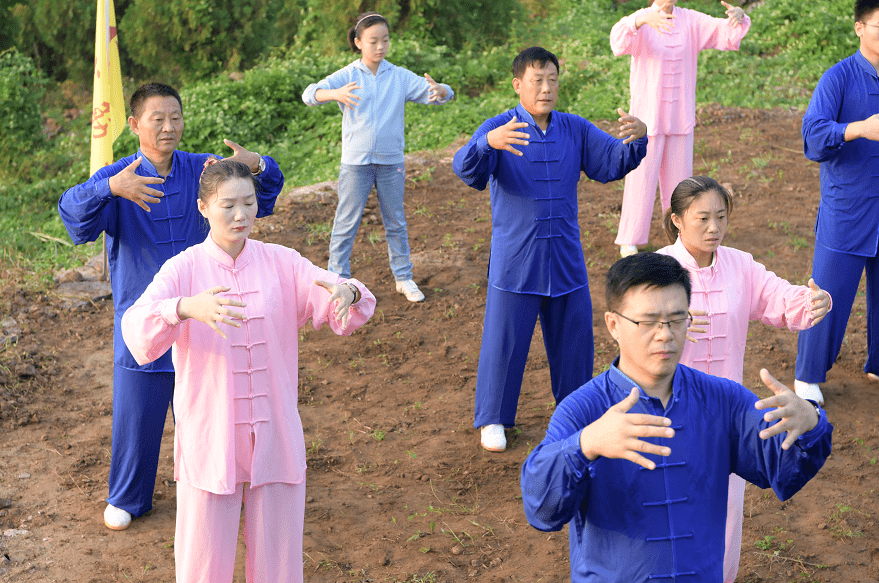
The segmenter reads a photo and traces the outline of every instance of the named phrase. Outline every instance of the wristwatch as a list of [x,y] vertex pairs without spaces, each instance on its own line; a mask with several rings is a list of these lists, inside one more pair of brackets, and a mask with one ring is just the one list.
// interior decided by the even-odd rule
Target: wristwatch
[[818,404],[815,400],[809,399],[804,399],[808,402],[815,408],[817,416],[818,416],[818,422],[820,422],[821,414],[821,410]]
[[266,170],[266,165],[265,161],[261,155],[257,154],[259,156],[258,171],[254,173],[251,173],[255,176],[258,176],[263,172]]
[[348,282],[344,282],[344,285],[348,286],[350,288],[354,295],[354,300],[352,301],[352,305],[356,303],[360,300],[361,295],[357,287],[354,285]]

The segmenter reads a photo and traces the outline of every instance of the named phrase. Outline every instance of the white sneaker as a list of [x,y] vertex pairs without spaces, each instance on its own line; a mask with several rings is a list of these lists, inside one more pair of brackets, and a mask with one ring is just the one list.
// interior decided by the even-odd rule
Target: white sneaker
[[499,424],[485,425],[481,429],[481,443],[482,447],[489,451],[498,452],[503,452],[506,448],[506,440],[503,425]]
[[800,398],[805,399],[813,400],[823,407],[824,404],[824,398],[819,386],[815,383],[809,383],[798,380],[795,380],[795,392]]
[[132,518],[131,514],[124,510],[108,504],[104,512],[104,522],[107,527],[113,530],[125,530],[130,526]]
[[620,253],[621,257],[627,257],[638,253],[637,245],[620,245]]
[[396,281],[396,291],[404,294],[407,299],[411,302],[421,302],[426,298],[412,279],[402,281]]

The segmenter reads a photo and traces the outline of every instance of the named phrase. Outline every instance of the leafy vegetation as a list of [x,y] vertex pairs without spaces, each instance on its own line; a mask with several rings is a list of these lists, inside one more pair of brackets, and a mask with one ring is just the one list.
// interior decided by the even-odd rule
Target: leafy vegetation
[[[303,89],[357,58],[346,46],[345,33],[352,20],[351,4],[340,0],[242,0],[238,2],[115,0],[124,73],[146,79],[163,79],[179,84],[187,122],[181,149],[229,154],[222,141],[225,137],[279,160],[290,187],[332,178],[337,174],[341,151],[341,116],[335,103],[309,108],[301,100]],[[425,72],[456,89],[456,100],[442,107],[408,104],[406,111],[407,152],[444,147],[462,135],[472,133],[483,120],[517,104],[510,83],[509,62],[522,47],[540,44],[554,50],[561,62],[559,110],[573,112],[591,119],[615,119],[617,107],[629,107],[629,57],[613,57],[607,38],[614,22],[645,5],[644,0],[506,0],[477,4],[456,0],[378,0],[370,6],[386,15],[393,27],[389,61],[420,74]],[[0,0],[1,42],[22,48],[0,54],[0,98],[3,102],[0,155],[6,157],[0,189],[0,228],[5,234],[0,253],[0,270],[14,265],[26,270],[34,263],[58,265],[77,260],[82,252],[47,244],[47,236],[67,240],[55,208],[59,194],[88,177],[88,115],[65,125],[64,131],[47,140],[40,130],[40,113],[58,118],[67,107],[91,108],[84,98],[90,91],[95,0],[72,0],[60,7],[54,0],[35,0],[27,4]],[[806,7],[798,0],[767,0],[748,9],[753,23],[738,52],[704,51],[700,58],[697,102],[754,108],[804,108],[822,71],[856,50],[850,0],[830,0]],[[681,0],[678,5],[722,17],[725,8],[716,0]],[[114,145],[118,156],[135,151],[137,138],[127,130]],[[140,83],[126,77],[126,91]],[[157,24],[162,23],[164,35],[154,35]]]

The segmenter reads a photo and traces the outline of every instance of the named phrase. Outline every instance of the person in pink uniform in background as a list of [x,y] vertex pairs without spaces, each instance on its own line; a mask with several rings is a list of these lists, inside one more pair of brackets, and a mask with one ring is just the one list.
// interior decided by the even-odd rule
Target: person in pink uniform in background
[[299,582],[303,581],[302,542],[304,519],[306,451],[298,409],[298,331],[310,318],[316,330],[326,323],[338,335],[349,335],[372,317],[376,298],[357,280],[346,280],[313,265],[293,249],[248,239],[257,212],[255,182],[247,165],[227,160],[207,166],[200,181],[198,208],[211,227],[207,239],[167,261],[141,296],[122,316],[122,336],[138,363],[148,363],[173,346],[176,375],[174,395],[175,429],[175,475],[178,507],[175,540],[176,575],[179,583],[232,583],[242,501],[245,508],[246,576],[248,583]]
[[[693,323],[706,327],[691,326],[691,343],[684,348],[681,363],[706,373],[743,383],[743,364],[749,321],[758,320],[766,324],[798,331],[814,326],[825,317],[832,304],[830,296],[810,279],[808,287],[794,285],[779,277],[754,260],[751,254],[732,248],[721,246],[732,207],[732,197],[726,189],[709,177],[698,176],[685,179],[675,188],[664,218],[664,227],[669,240],[675,243],[656,251],[675,258],[691,274],[691,314],[708,318]],[[724,564],[724,581],[730,583],[735,580],[739,567],[745,480],[731,473],[729,486]]]
[[663,212],[668,208],[672,191],[679,182],[692,175],[693,137],[695,122],[695,95],[698,53],[704,49],[737,50],[741,40],[750,28],[750,20],[743,10],[722,1],[728,19],[715,18],[696,11],[676,7],[677,0],[654,0],[651,5],[623,18],[611,29],[610,42],[614,55],[631,55],[630,87],[631,99],[630,114],[643,120],[648,126],[648,143],[646,156],[638,168],[626,175],[620,224],[615,244],[619,245],[622,257],[637,253],[637,245],[647,244],[658,182]]

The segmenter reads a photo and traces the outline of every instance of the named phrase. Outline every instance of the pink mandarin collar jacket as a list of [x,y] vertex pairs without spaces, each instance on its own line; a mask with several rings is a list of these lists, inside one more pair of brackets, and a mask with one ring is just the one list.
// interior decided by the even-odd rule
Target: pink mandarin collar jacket
[[688,270],[691,276],[692,289],[690,309],[707,311],[709,323],[705,334],[693,334],[698,343],[685,342],[681,363],[709,374],[742,382],[744,356],[749,320],[757,320],[775,327],[786,327],[794,332],[811,327],[811,290],[806,286],[793,285],[776,275],[754,260],[751,254],[724,246],[718,248],[711,266],[700,269],[679,238],[675,243],[656,252],[674,257]]
[[697,76],[697,61],[699,52],[704,49],[737,50],[751,23],[747,14],[736,28],[729,26],[726,19],[712,17],[697,11],[673,7],[674,27],[663,35],[645,24],[639,30],[635,26],[635,18],[644,12],[658,9],[650,6],[623,18],[611,29],[610,42],[614,56],[631,55],[630,86],[640,90],[632,90],[630,114],[640,118],[648,126],[648,135],[686,135],[693,131],[695,124],[695,91]]
[[[351,307],[347,327],[343,328],[331,313],[328,291],[314,284],[315,280],[342,282],[338,276],[315,266],[293,249],[248,239],[239,257],[234,260],[210,238],[167,261],[137,302],[127,310],[122,320],[123,338],[140,365],[156,359],[172,346],[176,374],[174,398],[175,426],[175,479],[214,494],[231,494],[236,488],[235,424],[250,423],[254,433],[251,488],[270,483],[302,483],[306,464],[304,440],[298,409],[298,331],[310,318],[316,330],[326,322],[336,334],[349,335],[372,317],[376,298],[357,280],[350,280],[363,294],[359,302]],[[248,305],[242,310],[247,318],[239,329],[220,323],[227,340],[203,323],[192,319],[180,322],[176,308],[181,297],[191,297],[220,284],[231,288],[222,295],[241,300]]]

